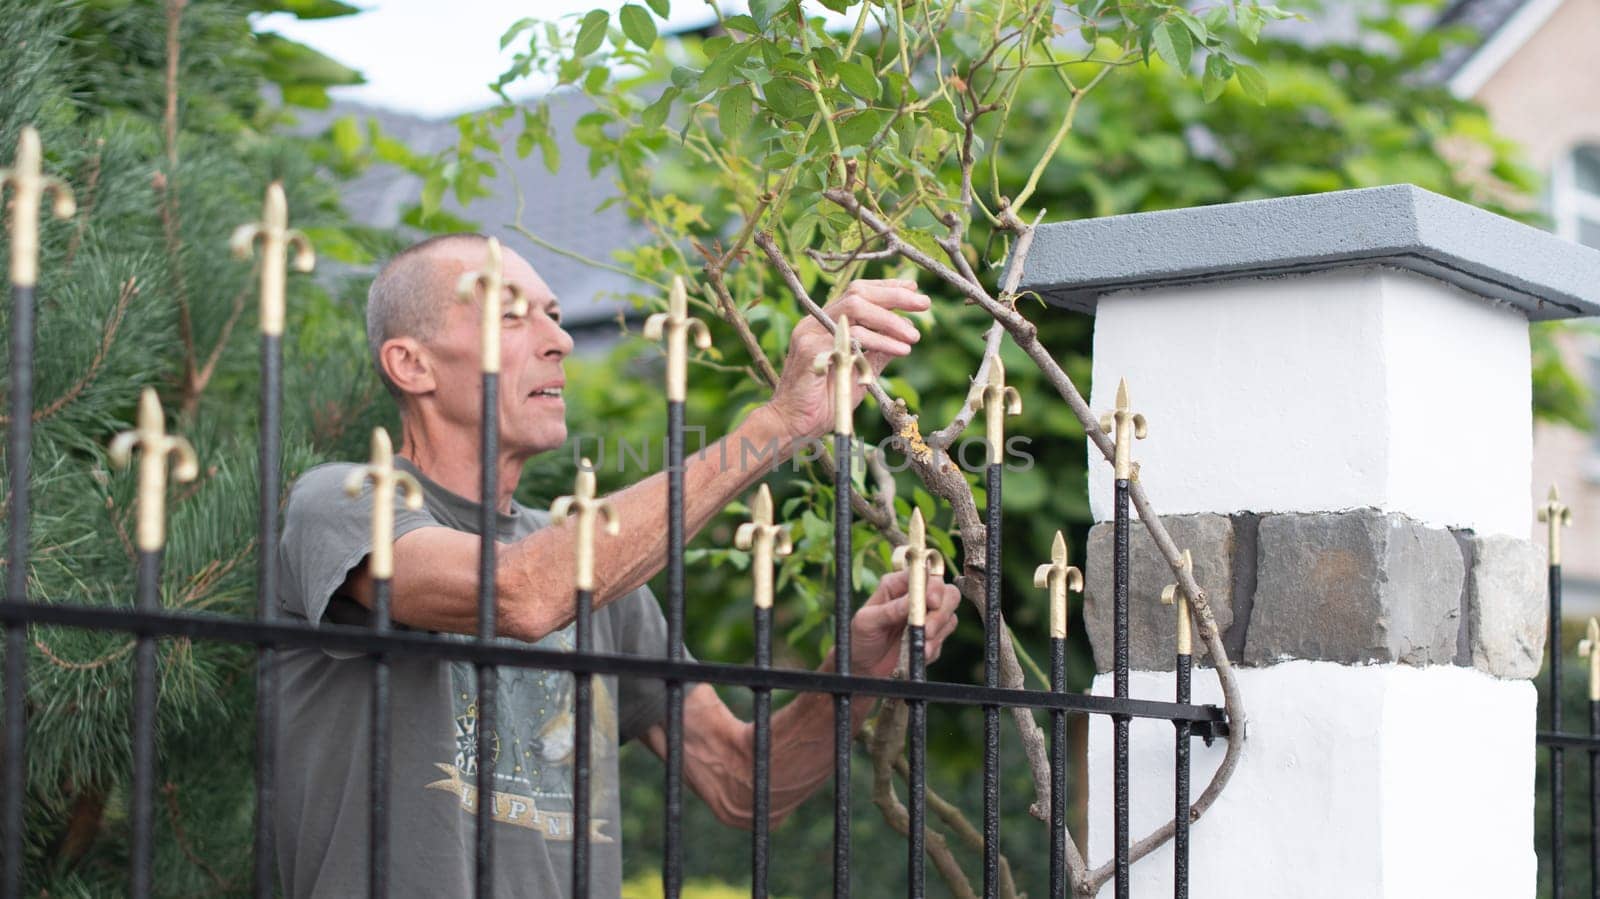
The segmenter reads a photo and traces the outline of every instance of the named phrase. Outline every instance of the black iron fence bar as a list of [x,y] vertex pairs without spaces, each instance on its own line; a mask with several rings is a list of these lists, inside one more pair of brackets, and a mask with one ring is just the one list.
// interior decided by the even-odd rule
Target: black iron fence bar
[[[942,578],[945,567],[942,556],[926,547],[926,524],[920,510],[914,508],[910,517],[907,542],[895,549],[892,559],[895,570],[907,570],[908,630],[908,678],[913,684],[926,681],[926,585],[929,578]],[[909,778],[910,807],[908,817],[908,891],[911,899],[921,899],[925,889],[924,828],[926,800],[926,706],[922,701],[912,699],[908,704],[910,739]]]
[[[137,564],[135,614],[147,615],[160,610],[160,568],[165,539],[165,502],[169,456],[177,457],[172,476],[180,481],[191,481],[199,474],[196,454],[186,439],[165,433],[164,415],[154,389],[146,387],[141,394],[136,428],[116,435],[107,453],[112,463],[121,469],[130,465],[136,448],[139,452],[135,546]],[[149,634],[136,635],[132,747],[133,763],[130,808],[132,828],[130,871],[130,896],[142,899],[150,894],[153,853],[153,811],[155,772],[155,721],[157,700],[155,637]]]
[[1555,733],[1542,731],[1537,733],[1536,740],[1538,745],[1550,747],[1558,747],[1578,749],[1600,749],[1600,735],[1592,734],[1564,733]]
[[[751,565],[754,584],[755,664],[758,669],[769,669],[771,661],[771,613],[774,596],[773,567],[776,558],[791,554],[792,545],[786,530],[773,524],[773,503],[769,488],[764,483],[758,489],[751,506],[752,519],[739,527],[735,535],[735,546],[753,553]],[[752,835],[752,896],[756,899],[765,899],[767,893],[770,814],[770,741],[771,699],[770,690],[758,687],[753,690],[754,708],[754,785]]]
[[[1113,572],[1114,622],[1114,696],[1119,699],[1128,698],[1129,664],[1129,490],[1134,471],[1131,455],[1131,440],[1146,436],[1145,417],[1130,410],[1126,380],[1121,380],[1118,386],[1115,411],[1101,419],[1102,431],[1114,434],[1114,549]],[[1129,814],[1129,734],[1130,718],[1118,714],[1114,719],[1114,863],[1116,899],[1129,899]]]
[[[477,302],[480,308],[481,376],[479,537],[480,541],[477,606],[477,640],[483,644],[494,640],[496,635],[496,557],[498,530],[498,401],[501,352],[501,317],[505,298],[510,300],[511,314],[525,316],[528,305],[518,285],[504,283],[501,248],[497,238],[486,240],[486,260],[482,270],[464,272],[457,287],[458,296],[467,303]],[[491,665],[475,665],[476,697],[475,747],[477,804],[475,831],[475,896],[486,899],[494,894],[493,857],[493,828],[495,755],[492,743],[496,719],[497,673]]]
[[[871,367],[852,348],[848,316],[841,316],[835,325],[833,349],[818,355],[812,364],[814,373],[830,375],[834,416],[833,441],[835,472],[834,520],[835,666],[837,674],[846,675],[851,671],[850,630],[853,594],[852,503],[853,387],[858,383],[871,383]],[[851,698],[847,692],[835,693],[834,838],[834,868],[833,891],[835,899],[849,897],[850,817]]]
[[[12,297],[10,345],[10,431],[7,457],[10,471],[6,598],[10,602],[26,603],[29,559],[34,320],[39,248],[38,207],[45,193],[53,194],[52,211],[57,218],[67,218],[76,210],[71,190],[62,180],[42,175],[42,147],[37,130],[27,125],[21,132],[12,168],[0,170],[0,190],[7,184],[12,188],[10,266]],[[21,895],[23,808],[26,785],[26,718],[25,697],[27,637],[24,623],[8,623],[5,629],[4,771],[0,786],[0,824],[5,832],[0,840],[0,894],[9,899]]]
[[[1063,533],[1057,530],[1052,545],[1051,563],[1036,568],[1034,586],[1048,589],[1050,600],[1050,643],[1051,691],[1060,695],[1066,691],[1066,646],[1068,615],[1068,592],[1084,590],[1082,571],[1068,563],[1068,549]],[[1067,834],[1066,819],[1066,718],[1063,710],[1051,710],[1051,736],[1050,757],[1051,797],[1050,818],[1051,832],[1049,872],[1052,896],[1068,882],[1065,855]]]
[[[134,653],[135,673],[133,704],[131,811],[132,835],[130,849],[130,895],[136,899],[144,899],[150,895],[153,852],[153,802],[155,771],[155,715],[157,701],[155,643],[152,637],[142,636],[137,639]],[[136,608],[145,611],[160,607],[158,597],[162,551],[140,549],[137,554]]]
[[[342,488],[348,496],[358,496],[369,481],[373,487],[371,522],[371,547],[368,559],[368,571],[374,590],[371,625],[374,633],[381,635],[391,632],[390,607],[394,569],[393,556],[394,494],[400,490],[409,509],[420,509],[424,499],[421,485],[414,476],[394,468],[392,444],[386,430],[377,427],[372,433],[370,463],[352,471]],[[388,653],[373,653],[371,760],[369,792],[369,896],[377,899],[388,896],[390,702]]]
[[[686,538],[684,516],[684,401],[668,401],[667,473],[668,487],[668,584],[667,595],[668,659],[682,661]],[[663,899],[679,899],[683,879],[682,820],[683,802],[682,769],[683,747],[683,681],[666,681],[667,718],[665,723],[667,742],[664,777],[664,804]]]
[[[1548,638],[1550,718],[1552,732],[1560,733],[1562,729],[1561,672],[1561,578],[1560,529],[1571,521],[1571,510],[1560,502],[1556,488],[1552,484],[1547,502],[1539,508],[1538,519],[1548,523],[1549,543],[1548,568],[1549,634]],[[1563,896],[1564,820],[1564,750],[1561,744],[1549,744],[1551,748],[1550,779],[1552,793],[1551,816],[1552,850],[1552,889],[1555,896]]]
[[[574,680],[574,741],[572,894],[573,899],[585,899],[589,896],[591,796],[592,696],[593,674],[576,674]],[[594,595],[590,589],[580,589],[575,593],[576,611],[576,652],[588,653],[592,647],[590,616]]]
[[[654,341],[666,340],[666,351],[668,523],[667,598],[668,658],[675,661],[683,659],[683,626],[685,583],[684,557],[686,538],[684,516],[684,416],[687,386],[688,337],[692,332],[697,348],[708,349],[712,341],[706,324],[688,316],[687,288],[681,277],[674,277],[669,293],[668,312],[651,315],[645,322],[644,335]],[[667,697],[664,822],[663,887],[665,899],[677,899],[682,887],[682,849],[681,826],[682,804],[683,682],[673,680],[665,683]]]
[[[1002,577],[1001,562],[1003,516],[1002,510],[1004,419],[1007,414],[1017,415],[1021,410],[1020,394],[1006,385],[1003,365],[997,353],[990,361],[988,381],[977,402],[986,410],[987,465],[986,470],[984,651],[984,684],[992,689],[999,686],[999,662],[1002,619],[1000,610]],[[988,705],[984,710],[983,816],[984,824],[983,885],[985,899],[995,899],[999,894],[1000,815],[999,800],[1000,732],[1000,708]]]
[[[1595,899],[1600,899],[1600,745],[1592,745],[1587,748],[1589,767],[1590,833],[1591,895]],[[1588,659],[1588,696],[1590,737],[1600,737],[1600,620],[1591,617],[1588,622],[1584,639],[1579,643],[1579,655]]]
[[[999,672],[1002,522],[1001,500],[1002,468],[994,455],[986,467],[986,553],[984,577],[985,608],[984,681],[987,688],[999,687]],[[1000,733],[1000,708],[988,704],[984,709],[983,801],[983,891],[985,899],[997,899],[1000,890],[999,875],[1000,816],[999,801]]]
[[729,686],[815,693],[843,693],[894,699],[919,699],[941,705],[1013,707],[1191,722],[1198,738],[1208,741],[1228,736],[1227,717],[1222,707],[1038,690],[1000,688],[936,681],[913,684],[908,681],[798,669],[769,668],[698,660],[677,662],[648,656],[602,653],[579,654],[501,641],[487,645],[445,640],[429,634],[401,631],[378,635],[365,628],[327,624],[315,627],[285,623],[265,625],[249,621],[194,613],[142,613],[89,605],[0,602],[0,621],[279,647],[303,647],[361,653],[385,652],[408,658],[468,661],[512,667],[546,669]]
[[[1190,724],[1175,721],[1174,820],[1174,899],[1187,899],[1189,892],[1190,772]],[[1191,696],[1192,634],[1188,598],[1182,588],[1180,581],[1163,589],[1162,602],[1176,606],[1176,702],[1188,704]],[[1186,549],[1182,551],[1180,568],[1192,576],[1193,563],[1190,551]]]
[[[229,240],[234,257],[248,259],[257,240],[261,245],[259,292],[259,328],[261,332],[261,378],[259,403],[257,619],[270,622],[276,618],[277,586],[276,558],[278,539],[277,519],[281,473],[282,336],[285,322],[286,250],[295,249],[294,267],[301,272],[311,271],[315,260],[309,240],[301,233],[288,228],[287,200],[280,182],[273,182],[266,190],[261,221],[239,226]],[[277,712],[276,693],[277,673],[275,653],[270,647],[258,652],[256,685],[254,895],[260,899],[274,897],[276,877],[272,813],[275,760],[273,745]]]
[[[563,653],[578,658],[589,657],[592,652],[590,622],[593,601],[595,546],[595,526],[601,522],[608,534],[617,534],[621,527],[614,508],[607,499],[596,499],[596,479],[593,466],[588,459],[583,459],[577,476],[574,495],[558,498],[551,506],[551,517],[557,524],[574,517],[576,526],[575,619],[576,653]],[[574,668],[574,746],[572,899],[587,899],[589,886],[590,810],[589,806],[592,708],[592,677],[596,672]]]

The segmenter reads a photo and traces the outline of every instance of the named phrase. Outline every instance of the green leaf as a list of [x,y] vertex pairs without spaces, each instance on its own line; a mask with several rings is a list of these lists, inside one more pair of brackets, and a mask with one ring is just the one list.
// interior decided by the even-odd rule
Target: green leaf
[[890,113],[886,110],[876,109],[865,109],[841,118],[836,125],[836,130],[843,148],[869,145]]
[[1186,72],[1191,62],[1193,42],[1189,29],[1179,21],[1168,19],[1157,26],[1153,34],[1153,43],[1158,54],[1172,66],[1182,72]]
[[753,93],[747,84],[738,84],[724,90],[719,101],[719,124],[724,137],[731,139],[737,139],[746,133],[753,117]]
[[651,10],[659,17],[665,20],[670,16],[670,0],[646,0]]
[[1206,60],[1202,88],[1203,99],[1208,103],[1213,102],[1221,96],[1233,74],[1233,67],[1231,62],[1225,57],[1218,53],[1211,53]]
[[694,87],[701,77],[701,72],[690,67],[681,65],[673,68],[670,77],[672,84],[678,88],[686,90]]
[[582,20],[574,44],[574,53],[580,57],[586,56],[599,49],[605,37],[609,21],[609,13],[601,8],[589,12]]
[[765,95],[768,106],[782,119],[795,120],[811,114],[816,108],[815,100],[810,91],[792,79],[779,77],[773,80],[765,87]]
[[949,100],[942,97],[929,105],[925,112],[928,120],[941,129],[954,134],[960,134],[964,130]]
[[610,69],[605,65],[594,65],[584,79],[584,89],[587,93],[594,94],[598,93],[605,87],[610,75]]
[[1268,98],[1269,92],[1268,82],[1259,69],[1249,65],[1239,64],[1236,68],[1236,76],[1246,96],[1258,104],[1265,104]]
[[661,127],[665,121],[673,101],[681,93],[677,87],[669,87],[651,104],[641,113],[640,122],[646,128],[652,131]]
[[362,12],[363,8],[335,0],[255,0],[249,6],[258,12],[285,12],[304,20],[331,18],[349,15]]
[[657,38],[657,31],[655,23],[648,10],[634,3],[629,3],[620,10],[619,19],[622,30],[629,40],[645,50],[650,50]]
[[502,51],[524,31],[529,30],[537,24],[533,18],[524,17],[516,22],[504,32],[499,41],[499,46]]
[[729,30],[736,31],[752,35],[760,35],[762,30],[755,20],[750,15],[740,14],[726,17],[723,21],[723,26]]
[[749,4],[751,15],[761,30],[765,31],[770,25],[774,16],[788,5],[789,0],[752,0]]
[[1237,11],[1238,24],[1242,35],[1251,43],[1257,43],[1264,23],[1264,19],[1261,13],[1255,6],[1240,6]]
[[837,74],[842,85],[852,93],[870,102],[877,100],[880,93],[880,84],[874,72],[869,65],[846,60],[837,66]]
[[559,171],[560,163],[560,153],[559,144],[551,135],[545,134],[540,138],[539,143],[546,168],[550,174],[555,174]]
[[1172,14],[1185,25],[1199,44],[1203,45],[1209,40],[1209,30],[1205,24],[1186,10],[1176,9]]
[[338,152],[345,157],[355,157],[361,150],[364,143],[359,127],[352,116],[342,116],[333,123],[330,133],[333,143]]
[[743,63],[757,42],[749,42],[730,44],[715,57],[700,76],[698,88],[701,92],[708,93],[722,87],[734,73],[735,68]]

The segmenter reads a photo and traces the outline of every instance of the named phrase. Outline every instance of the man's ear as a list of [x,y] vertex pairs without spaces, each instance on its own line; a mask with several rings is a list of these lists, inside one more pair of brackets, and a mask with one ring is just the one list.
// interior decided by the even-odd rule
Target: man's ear
[[410,337],[399,337],[388,340],[380,347],[379,359],[390,381],[405,394],[425,394],[433,391],[436,387],[431,361],[418,341]]

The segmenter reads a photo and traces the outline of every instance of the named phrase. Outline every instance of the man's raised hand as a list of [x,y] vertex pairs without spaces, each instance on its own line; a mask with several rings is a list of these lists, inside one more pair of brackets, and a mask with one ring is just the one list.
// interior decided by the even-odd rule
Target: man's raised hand
[[[823,309],[828,318],[836,323],[842,315],[849,319],[852,339],[858,343],[874,374],[880,374],[891,358],[907,355],[921,336],[916,326],[899,313],[926,311],[931,299],[917,291],[915,281],[896,279],[853,281],[841,295]],[[828,375],[813,372],[812,360],[832,348],[832,336],[822,324],[810,315],[795,325],[780,379],[768,407],[778,414],[793,439],[800,440],[825,435],[834,419]],[[860,403],[865,388],[857,386],[851,402]]]
[[[868,676],[886,677],[892,674],[898,661],[902,635],[906,629],[910,610],[908,590],[910,573],[903,570],[885,575],[874,593],[852,618],[851,629],[852,673]],[[943,643],[956,627],[960,593],[956,587],[940,578],[930,576],[926,582],[925,659],[930,664],[939,657]]]

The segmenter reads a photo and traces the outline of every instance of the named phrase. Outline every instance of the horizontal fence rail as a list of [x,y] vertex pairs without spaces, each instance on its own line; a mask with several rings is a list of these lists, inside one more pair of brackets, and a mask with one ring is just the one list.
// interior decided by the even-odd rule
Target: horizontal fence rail
[[[684,686],[701,683],[750,689],[754,700],[752,896],[768,895],[773,742],[771,694],[776,690],[829,695],[834,709],[832,894],[844,898],[851,890],[852,697],[877,697],[907,702],[910,797],[907,872],[911,897],[925,895],[926,733],[928,705],[981,708],[984,717],[982,890],[986,899],[1010,888],[1000,862],[1000,712],[1005,708],[1050,713],[1050,895],[1082,892],[1067,867],[1081,862],[1065,828],[1066,714],[1110,715],[1115,725],[1115,895],[1129,897],[1129,723],[1137,717],[1174,723],[1175,896],[1188,896],[1189,745],[1230,736],[1223,709],[1190,702],[1191,642],[1188,596],[1176,585],[1163,596],[1177,611],[1176,701],[1130,697],[1128,664],[1130,484],[1136,476],[1130,447],[1146,433],[1144,417],[1130,410],[1125,383],[1103,429],[1115,437],[1114,688],[1111,697],[1067,692],[1065,684],[1067,597],[1084,586],[1057,531],[1051,561],[1034,578],[1050,597],[1050,685],[1044,690],[1000,686],[1003,423],[1022,406],[996,358],[980,403],[987,413],[986,558],[966,562],[983,568],[984,684],[929,681],[926,580],[955,564],[927,547],[926,524],[918,510],[892,559],[910,578],[904,678],[852,673],[853,391],[875,377],[840,316],[830,348],[810,363],[830,380],[834,475],[834,670],[813,671],[772,668],[773,565],[791,546],[763,485],[735,542],[753,554],[756,648],[754,664],[691,660],[683,649],[685,518],[683,427],[688,345],[711,346],[705,325],[688,317],[685,286],[675,281],[666,313],[651,318],[646,333],[667,343],[668,464],[665,508],[668,648],[662,657],[593,651],[598,528],[616,534],[620,524],[585,461],[573,495],[556,500],[551,518],[573,521],[577,565],[570,598],[576,650],[545,648],[499,635],[495,575],[500,498],[498,411],[502,316],[530,316],[529,302],[506,277],[500,245],[488,237],[483,268],[463,275],[457,295],[481,308],[477,625],[466,641],[392,627],[394,503],[420,508],[423,488],[410,474],[397,470],[387,432],[374,432],[370,463],[353,471],[344,491],[371,504],[372,536],[366,570],[374,591],[370,626],[310,625],[279,616],[275,567],[279,530],[283,325],[287,265],[308,272],[314,257],[304,236],[288,228],[287,201],[280,184],[268,188],[261,221],[241,227],[230,242],[241,257],[260,247],[262,365],[257,596],[254,620],[162,609],[160,583],[168,457],[176,456],[173,478],[193,477],[197,462],[183,438],[168,434],[154,389],[143,393],[137,429],[118,437],[109,455],[125,464],[139,450],[137,601],[132,608],[101,608],[61,596],[28,596],[31,387],[39,198],[55,189],[58,215],[72,212],[65,184],[42,176],[37,135],[27,129],[4,182],[13,188],[9,571],[0,617],[5,633],[4,797],[0,799],[0,898],[22,896],[27,719],[26,694],[27,628],[47,626],[127,633],[136,639],[129,893],[145,897],[152,888],[157,733],[156,641],[179,638],[252,646],[256,653],[255,896],[270,897],[278,890],[273,829],[279,654],[288,649],[314,649],[363,655],[372,663],[367,873],[369,895],[384,896],[395,886],[391,789],[392,666],[405,661],[468,662],[477,682],[472,860],[474,895],[496,894],[494,721],[514,710],[495,707],[501,668],[570,672],[574,696],[571,896],[588,897],[593,887],[591,813],[595,676],[614,675],[661,680],[666,692],[665,844],[661,873],[668,898],[682,889]],[[1559,571],[1552,566],[1552,602],[1558,602]],[[1560,748],[1577,737],[1557,734],[1550,745]]]

